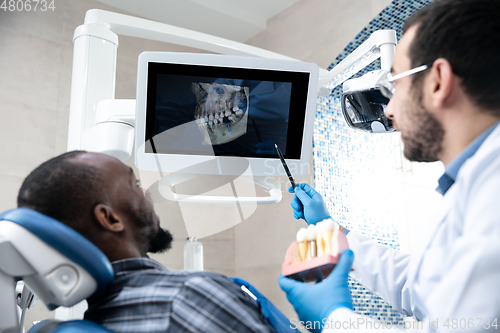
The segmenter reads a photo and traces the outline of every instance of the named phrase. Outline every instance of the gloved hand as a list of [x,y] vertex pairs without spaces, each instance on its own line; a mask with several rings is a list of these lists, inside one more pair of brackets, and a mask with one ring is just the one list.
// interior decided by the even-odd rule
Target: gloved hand
[[294,307],[300,319],[306,325],[310,322],[310,327],[315,327],[312,332],[321,332],[324,322],[322,320],[328,318],[332,311],[340,307],[346,307],[353,310],[352,301],[347,280],[354,258],[353,252],[348,248],[342,254],[337,265],[329,276],[322,281],[315,284],[302,283],[282,276],[280,276],[278,281],[282,290],[286,292],[288,300]]
[[[292,200],[291,203],[295,219],[304,219],[309,224],[315,224],[325,219],[330,218],[330,214],[324,202],[323,197],[310,186],[304,183],[299,183],[295,189],[295,195]],[[291,193],[293,193],[292,186],[287,190]]]

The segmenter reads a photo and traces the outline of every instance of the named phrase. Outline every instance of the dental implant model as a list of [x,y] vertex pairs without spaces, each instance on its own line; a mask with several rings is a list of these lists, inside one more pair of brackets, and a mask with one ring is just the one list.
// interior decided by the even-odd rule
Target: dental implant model
[[338,229],[338,225],[330,219],[328,219],[317,223],[316,228],[316,241],[318,257],[331,252],[331,241],[334,230]]
[[303,261],[305,260],[308,253],[309,243],[307,237],[307,230],[304,228],[302,228],[298,231],[296,239],[298,244],[299,255],[302,262]]
[[196,97],[197,103],[194,115],[198,127],[204,136],[204,144],[211,145],[218,145],[230,142],[246,134],[247,130],[249,103],[249,88],[239,86],[214,83],[192,82],[192,91]]
[[299,281],[312,282],[319,281],[327,277],[334,268],[339,259],[342,252],[349,247],[346,237],[338,230],[339,226],[332,219],[328,219],[313,225],[309,225],[307,229],[302,228],[298,231],[296,239],[289,247],[286,253],[285,260],[282,266],[282,274],[288,277]]
[[308,226],[307,231],[307,237],[309,249],[310,258],[313,258],[317,256],[316,234],[316,225],[312,224]]

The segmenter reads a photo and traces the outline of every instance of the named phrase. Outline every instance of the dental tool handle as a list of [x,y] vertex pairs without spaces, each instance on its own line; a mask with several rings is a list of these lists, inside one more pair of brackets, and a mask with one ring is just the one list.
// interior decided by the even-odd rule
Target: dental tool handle
[[291,184],[293,189],[295,189],[296,185],[296,184],[293,177],[290,172],[283,155],[276,143],[275,146],[275,147],[277,151],[278,155],[286,173]]

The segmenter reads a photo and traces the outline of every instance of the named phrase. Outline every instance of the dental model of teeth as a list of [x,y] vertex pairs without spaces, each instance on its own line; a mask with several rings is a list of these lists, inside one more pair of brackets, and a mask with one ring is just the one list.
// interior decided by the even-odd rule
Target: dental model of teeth
[[282,274],[293,279],[300,281],[312,282],[321,280],[328,276],[338,261],[342,252],[348,248],[347,238],[338,230],[339,226],[332,219],[328,219],[314,225],[310,225],[306,228],[302,228],[297,232],[296,241],[291,244],[288,249],[285,257],[285,261],[282,266]]

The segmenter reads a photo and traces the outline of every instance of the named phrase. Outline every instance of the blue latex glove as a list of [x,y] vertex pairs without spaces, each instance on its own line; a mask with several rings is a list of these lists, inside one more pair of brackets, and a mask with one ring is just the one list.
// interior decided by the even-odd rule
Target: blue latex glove
[[294,307],[300,319],[306,326],[310,321],[310,327],[315,327],[311,332],[321,332],[325,319],[336,309],[340,307],[346,307],[353,310],[352,300],[348,286],[348,276],[354,259],[354,255],[352,251],[347,248],[342,254],[337,265],[329,276],[321,282],[314,284],[300,282],[281,276],[278,281],[282,290],[286,292],[288,300]]
[[[330,218],[330,214],[324,202],[323,197],[310,186],[304,183],[299,183],[295,189],[295,195],[292,200],[291,203],[295,219],[304,219],[309,224],[315,224],[325,219]],[[291,193],[293,193],[292,186],[287,190]]]

